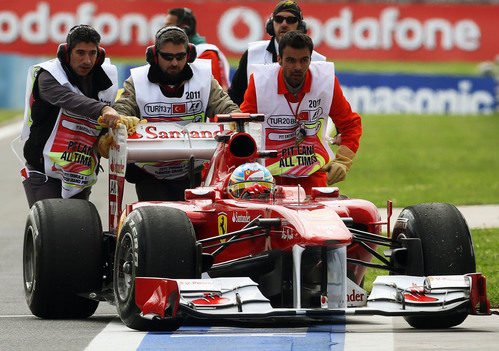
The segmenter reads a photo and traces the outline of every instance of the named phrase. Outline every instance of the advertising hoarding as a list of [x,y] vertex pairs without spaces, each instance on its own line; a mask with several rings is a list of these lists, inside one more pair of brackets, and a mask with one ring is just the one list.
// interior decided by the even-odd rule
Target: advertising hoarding
[[[264,31],[265,24],[272,12],[275,3],[234,1],[228,2],[170,2],[154,0],[136,1],[120,1],[116,0],[98,1],[56,0],[46,1],[21,0],[14,2],[3,1],[0,13],[0,52],[34,55],[50,55],[54,53],[58,44],[64,41],[68,29],[78,23],[92,24],[102,35],[102,44],[111,56],[142,57],[146,46],[151,44],[156,31],[163,25],[168,8],[179,7],[190,7],[196,16],[198,32],[210,43],[217,45],[227,56],[239,57],[249,42],[269,38]],[[309,31],[318,51],[332,60],[347,59],[441,61],[456,60],[478,61],[490,59],[498,53],[495,37],[499,27],[499,23],[495,18],[499,11],[499,4],[422,4],[301,2],[301,6]]]
[[493,78],[487,77],[428,75],[395,74],[381,73],[358,73],[338,72],[337,74],[345,96],[350,103],[353,110],[360,113],[379,114],[402,114],[406,113],[419,114],[491,114],[497,109],[496,90],[496,84]]

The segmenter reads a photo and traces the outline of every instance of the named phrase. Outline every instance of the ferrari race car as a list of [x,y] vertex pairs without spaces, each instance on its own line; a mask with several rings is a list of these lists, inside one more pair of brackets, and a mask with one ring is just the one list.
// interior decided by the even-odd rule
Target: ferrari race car
[[[99,214],[92,202],[75,199],[50,199],[37,202],[30,211],[25,228],[23,262],[26,300],[33,314],[42,318],[86,318],[94,313],[100,300],[116,304],[119,316],[128,327],[140,330],[175,330],[187,320],[260,321],[296,320],[326,322],[336,316],[355,315],[403,316],[414,328],[448,328],[462,323],[469,314],[491,314],[486,294],[486,278],[475,272],[474,250],[469,230],[461,213],[451,204],[428,203],[409,206],[402,211],[390,233],[391,202],[388,202],[388,219],[382,222],[378,209],[370,202],[341,195],[337,187],[313,188],[307,195],[301,186],[277,186],[267,198],[236,199],[228,195],[227,186],[232,171],[239,165],[276,156],[276,151],[259,150],[263,115],[218,115],[213,123],[193,123],[185,126],[169,123],[148,123],[139,125],[135,134],[129,137],[124,126],[114,130],[109,162],[109,230],[103,231]],[[162,161],[188,169],[191,174],[206,159],[203,186],[185,190],[185,201],[123,203],[126,163]],[[370,267],[387,270],[387,275],[376,277],[371,293],[363,289],[365,270]],[[387,235],[381,234],[385,224]],[[386,249],[380,254],[379,245]],[[375,256],[379,263],[371,262]]]

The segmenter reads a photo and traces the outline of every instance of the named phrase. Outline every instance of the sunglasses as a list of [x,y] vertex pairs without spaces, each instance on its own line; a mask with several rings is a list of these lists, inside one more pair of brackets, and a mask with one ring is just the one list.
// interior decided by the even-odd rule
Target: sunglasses
[[298,18],[294,16],[292,16],[286,17],[278,15],[273,17],[273,21],[277,23],[282,23],[285,19],[288,24],[293,24],[298,22]]
[[175,60],[180,61],[186,58],[187,54],[186,52],[183,52],[175,54],[170,53],[166,53],[159,51],[158,52],[158,53],[164,60],[169,61],[173,61],[173,59],[177,59]]

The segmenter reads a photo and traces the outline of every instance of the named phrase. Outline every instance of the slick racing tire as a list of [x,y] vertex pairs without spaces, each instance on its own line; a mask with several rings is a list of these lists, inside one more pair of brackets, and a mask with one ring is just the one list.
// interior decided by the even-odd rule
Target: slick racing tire
[[[473,244],[469,229],[463,216],[455,206],[444,203],[425,203],[407,207],[401,212],[394,226],[393,236],[396,240],[404,237],[421,239],[424,276],[435,275],[456,275],[472,273],[476,270]],[[447,328],[461,324],[466,318],[468,314],[465,310],[442,316],[408,316],[404,317],[413,328],[428,329]]]
[[48,199],[36,202],[32,207],[27,219],[24,236],[23,261],[24,290],[27,303],[32,313],[36,316],[47,319],[70,318],[86,318],[94,314],[99,302],[81,296],[93,292],[101,291],[102,282],[102,228],[100,218],[94,205],[86,200],[70,199]]
[[178,209],[158,206],[145,206],[136,209],[127,217],[120,232],[117,244],[114,265],[114,293],[118,313],[123,322],[130,328],[144,331],[159,330],[177,330],[182,320],[178,317],[161,320],[155,319],[145,319],[140,316],[141,311],[135,302],[135,277],[193,278],[197,278],[196,259],[196,241],[194,229],[190,220],[184,212]]

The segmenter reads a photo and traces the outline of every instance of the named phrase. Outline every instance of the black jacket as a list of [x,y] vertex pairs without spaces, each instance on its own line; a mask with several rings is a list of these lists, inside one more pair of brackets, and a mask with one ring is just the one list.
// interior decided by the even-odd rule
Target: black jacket
[[[238,68],[235,73],[232,80],[231,85],[228,91],[230,97],[237,105],[241,105],[244,100],[244,94],[247,88],[248,83],[247,70],[248,50],[246,50],[242,56],[240,60]],[[277,49],[275,46],[275,42],[274,37],[272,37],[269,44],[266,49],[268,51],[272,54],[272,58],[273,62],[277,62]]]
[[[105,90],[112,86],[112,82],[100,66],[91,72],[90,83],[85,86],[80,87],[79,79],[73,71],[63,64],[64,69],[70,82],[74,85],[79,87],[86,96],[70,92],[67,87],[60,85],[54,77],[48,72],[42,69],[39,72],[34,82],[32,94],[33,102],[31,108],[31,118],[33,122],[30,128],[30,135],[24,146],[23,153],[27,163],[37,171],[44,172],[43,155],[43,149],[55,125],[61,106],[70,111],[78,109],[78,113],[87,115],[96,119],[99,117],[101,111],[105,104],[99,101],[97,96],[98,92]],[[53,91],[56,96],[49,96],[52,103],[42,97],[48,91]],[[45,88],[40,92],[40,84]],[[57,106],[53,101],[57,101]]]

